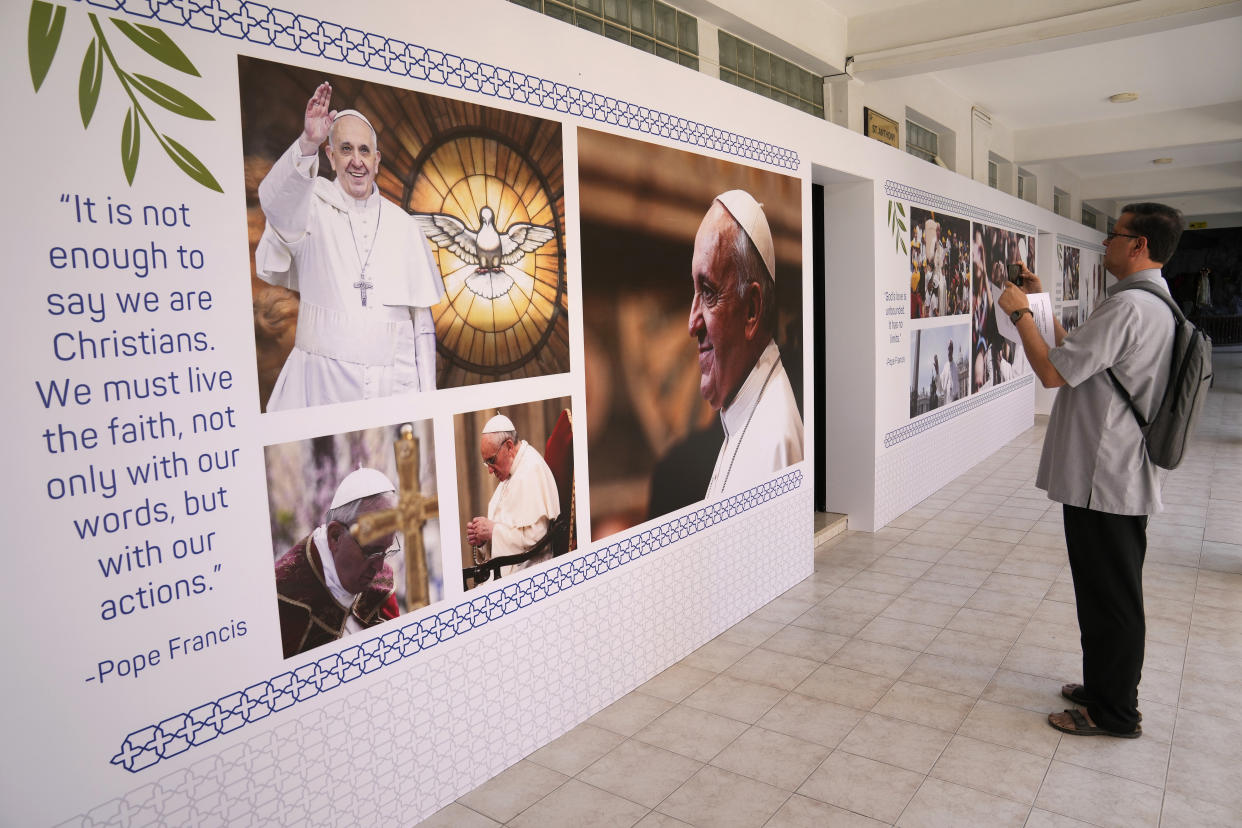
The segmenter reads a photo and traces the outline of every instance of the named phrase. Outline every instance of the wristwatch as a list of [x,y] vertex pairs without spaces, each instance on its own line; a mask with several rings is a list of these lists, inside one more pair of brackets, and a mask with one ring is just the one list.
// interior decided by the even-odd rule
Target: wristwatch
[[1012,322],[1016,325],[1024,313],[1025,314],[1031,314],[1033,318],[1033,311],[1028,307],[1023,307],[1015,310],[1009,315]]

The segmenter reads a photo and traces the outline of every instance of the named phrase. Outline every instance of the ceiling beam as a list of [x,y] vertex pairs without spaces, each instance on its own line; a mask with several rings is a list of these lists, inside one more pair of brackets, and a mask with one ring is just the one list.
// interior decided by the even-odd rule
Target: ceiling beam
[[1240,0],[1130,0],[1126,2],[1102,2],[1098,0],[1052,0],[1039,4],[996,3],[992,0],[930,0],[924,3],[857,16],[849,20],[848,54],[853,57],[853,77],[863,81],[884,80],[1092,44],[1223,19],[1242,13]]
[[1155,195],[1180,195],[1211,192],[1232,193],[1236,200],[1238,190],[1242,185],[1242,162],[1233,164],[1183,168],[1172,166],[1155,168],[1140,174],[1116,174],[1097,176],[1081,179],[1081,197],[1085,199],[1111,198],[1132,200]]
[[1152,113],[1112,119],[1018,130],[1014,134],[1014,159],[1020,163],[1037,163],[1062,159],[1186,145],[1242,141],[1242,101],[1180,110],[1175,113]]
[[1115,199],[1106,198],[1088,199],[1082,200],[1089,206],[1114,218],[1120,214],[1122,207],[1131,202],[1153,201],[1171,206],[1181,211],[1185,215],[1205,215],[1238,214],[1242,212],[1235,192],[1225,191],[1190,193],[1145,193],[1139,196]]

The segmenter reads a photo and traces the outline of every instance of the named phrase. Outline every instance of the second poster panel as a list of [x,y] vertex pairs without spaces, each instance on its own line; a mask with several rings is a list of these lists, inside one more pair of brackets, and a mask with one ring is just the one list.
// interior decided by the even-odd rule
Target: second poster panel
[[738,493],[803,459],[803,425],[801,180],[719,159],[589,130],[578,131],[584,334],[593,539],[600,539],[701,500]]

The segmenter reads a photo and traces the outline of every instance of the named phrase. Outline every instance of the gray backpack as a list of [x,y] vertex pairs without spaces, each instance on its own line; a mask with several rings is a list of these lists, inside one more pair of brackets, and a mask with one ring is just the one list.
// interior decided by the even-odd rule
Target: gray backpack
[[1150,422],[1146,421],[1135,405],[1129,393],[1108,368],[1110,378],[1130,407],[1144,435],[1148,456],[1155,465],[1170,470],[1180,466],[1184,452],[1212,379],[1210,338],[1187,318],[1168,294],[1151,284],[1139,282],[1122,288],[1142,290],[1160,297],[1174,314],[1175,326],[1172,360],[1168,382],[1159,407]]

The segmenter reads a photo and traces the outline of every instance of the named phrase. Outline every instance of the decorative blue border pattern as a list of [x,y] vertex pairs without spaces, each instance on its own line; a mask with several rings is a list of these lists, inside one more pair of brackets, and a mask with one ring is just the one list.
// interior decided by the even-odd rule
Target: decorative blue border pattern
[[964,402],[937,409],[885,434],[882,445],[887,449],[952,419],[965,414],[980,406],[1019,389],[1026,387],[1033,382],[1033,375],[1027,374],[983,392],[972,395]]
[[1038,228],[1031,224],[963,202],[958,201],[911,186],[890,180],[885,180],[885,192],[891,198],[914,203],[966,217],[982,220],[997,225],[1001,225],[1034,236]]
[[253,2],[213,0],[87,0],[92,5],[125,12],[133,16],[218,34],[231,38],[476,93],[607,124],[791,170],[801,167],[797,151],[637,104],[491,64]]
[[1101,243],[1082,240],[1074,237],[1057,233],[1057,243],[1071,245],[1094,252],[1103,254],[1104,248]]
[[805,474],[797,469],[764,484],[633,535],[601,549],[590,551],[555,567],[515,581],[424,618],[385,632],[337,652],[129,733],[110,762],[135,773],[312,698],[428,650],[459,635],[484,626],[508,614],[565,591],[676,542],[731,519],[801,487]]

